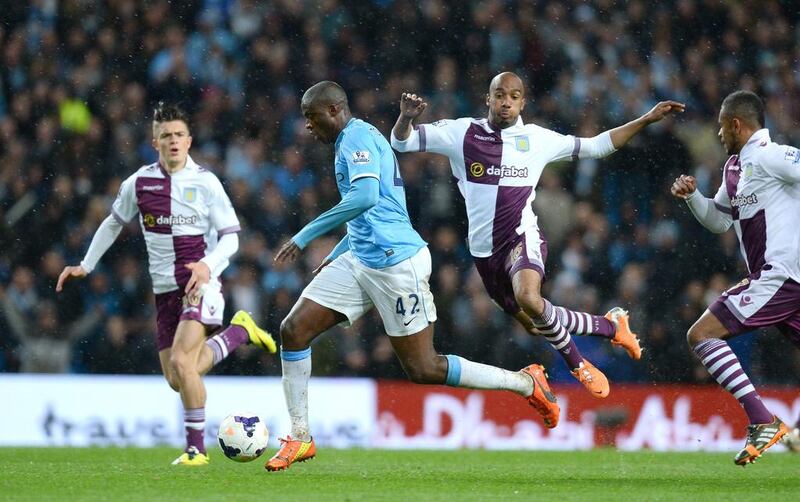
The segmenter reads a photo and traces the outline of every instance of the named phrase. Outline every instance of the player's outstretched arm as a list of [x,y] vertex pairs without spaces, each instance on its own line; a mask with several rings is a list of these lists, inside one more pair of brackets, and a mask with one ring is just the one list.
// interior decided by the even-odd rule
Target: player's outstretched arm
[[650,111],[640,117],[628,123],[613,129],[609,131],[614,149],[618,149],[625,145],[628,141],[650,124],[660,121],[669,115],[681,113],[685,110],[685,104],[675,101],[670,100],[657,103]]
[[377,204],[380,191],[379,179],[371,177],[363,177],[353,182],[344,198],[335,206],[319,216],[309,223],[287,242],[283,244],[274,258],[275,262],[294,261],[298,255],[300,250],[304,249],[311,241],[348,221],[357,217]]
[[94,235],[86,254],[84,258],[78,266],[67,266],[61,273],[57,282],[56,291],[58,292],[62,291],[64,282],[69,279],[74,278],[81,278],[91,273],[98,262],[103,255],[110,247],[121,232],[123,227],[121,223],[110,214],[100,225]]
[[400,113],[392,131],[394,137],[401,141],[405,141],[411,133],[412,125],[412,121],[421,115],[427,107],[427,104],[422,97],[411,93],[402,93],[400,101]]
[[722,233],[728,230],[732,224],[732,218],[729,209],[716,205],[713,199],[707,198],[700,193],[697,189],[695,176],[682,175],[675,179],[671,188],[672,195],[678,198],[685,200],[690,210],[697,220],[706,228],[714,233]]

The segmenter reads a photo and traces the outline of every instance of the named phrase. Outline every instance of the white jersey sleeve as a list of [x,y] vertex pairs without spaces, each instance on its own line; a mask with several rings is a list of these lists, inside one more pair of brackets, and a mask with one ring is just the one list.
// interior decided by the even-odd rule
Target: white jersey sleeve
[[537,135],[536,141],[540,144],[545,145],[550,162],[554,162],[566,160],[576,160],[580,158],[601,158],[613,153],[615,149],[611,140],[610,133],[607,131],[591,138],[583,138],[570,135],[563,135],[557,132],[537,126],[535,126]]
[[536,125],[528,124],[535,128],[535,135],[534,141],[538,144],[543,146],[548,162],[555,162],[565,160],[577,160],[580,149],[580,144],[579,139],[571,135],[563,135],[554,131]]
[[800,150],[791,146],[782,145],[775,143],[770,143],[759,153],[760,163],[767,172],[774,177],[786,183],[795,184],[800,182]]
[[232,204],[220,181],[216,176],[212,176],[212,180],[210,184],[210,191],[209,216],[211,225],[221,236],[227,233],[238,232],[240,229],[240,224]]
[[136,198],[136,188],[135,190],[137,172],[125,179],[121,185],[117,196],[112,206],[112,215],[120,224],[125,225],[132,221],[139,211]]
[[713,202],[716,209],[726,214],[730,215],[732,211],[729,197],[726,188],[724,179],[718,190],[713,198]]
[[406,140],[402,141],[396,138],[393,132],[391,136],[391,146],[400,152],[430,152],[448,156],[457,155],[463,146],[464,133],[469,126],[470,119],[460,119],[454,120],[447,119],[415,126]]
[[713,199],[706,198],[699,190],[695,190],[686,200],[687,204],[695,218],[706,228],[714,233],[722,233],[728,230],[731,226],[733,222],[732,217],[732,213],[726,193],[724,182]]

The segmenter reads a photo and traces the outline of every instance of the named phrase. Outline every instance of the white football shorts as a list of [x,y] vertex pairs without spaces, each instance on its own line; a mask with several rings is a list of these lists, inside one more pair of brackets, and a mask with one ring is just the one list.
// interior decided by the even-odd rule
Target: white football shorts
[[431,255],[426,245],[413,256],[395,265],[381,269],[373,269],[363,264],[348,250],[324,268],[302,292],[301,296],[345,315],[348,320],[340,324],[346,327],[351,325],[374,306],[378,309],[388,336],[406,336],[418,333],[436,320],[436,311],[429,285],[431,270]]

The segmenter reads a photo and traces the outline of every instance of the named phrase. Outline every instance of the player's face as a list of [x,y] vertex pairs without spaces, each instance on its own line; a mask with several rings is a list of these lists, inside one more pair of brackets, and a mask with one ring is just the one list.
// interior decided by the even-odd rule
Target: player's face
[[725,150],[728,155],[732,155],[737,154],[739,150],[737,136],[738,136],[737,131],[739,123],[739,120],[731,117],[725,114],[724,108],[720,113],[718,121],[720,125],[718,135]]
[[525,105],[524,90],[522,87],[522,82],[517,78],[508,76],[500,79],[496,86],[490,86],[490,91],[487,97],[487,104],[489,108],[489,121],[493,124],[501,128],[505,128],[515,124],[519,116]]
[[315,106],[304,104],[300,105],[306,121],[306,128],[314,138],[324,143],[329,144],[333,143],[338,135],[334,118],[332,114],[329,106]]
[[181,120],[169,121],[156,124],[154,131],[153,147],[159,152],[159,161],[164,164],[172,168],[181,166],[185,164],[192,141],[188,128],[186,123]]

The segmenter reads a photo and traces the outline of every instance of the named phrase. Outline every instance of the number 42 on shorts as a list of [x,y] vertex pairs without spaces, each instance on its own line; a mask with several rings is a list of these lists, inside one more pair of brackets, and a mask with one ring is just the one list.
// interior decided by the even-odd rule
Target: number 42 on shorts
[[[410,310],[409,315],[413,315],[419,313],[419,296],[416,294],[409,294],[408,297],[409,302],[414,302]],[[406,314],[406,310],[402,295],[396,299],[396,313],[400,315],[405,316]]]

